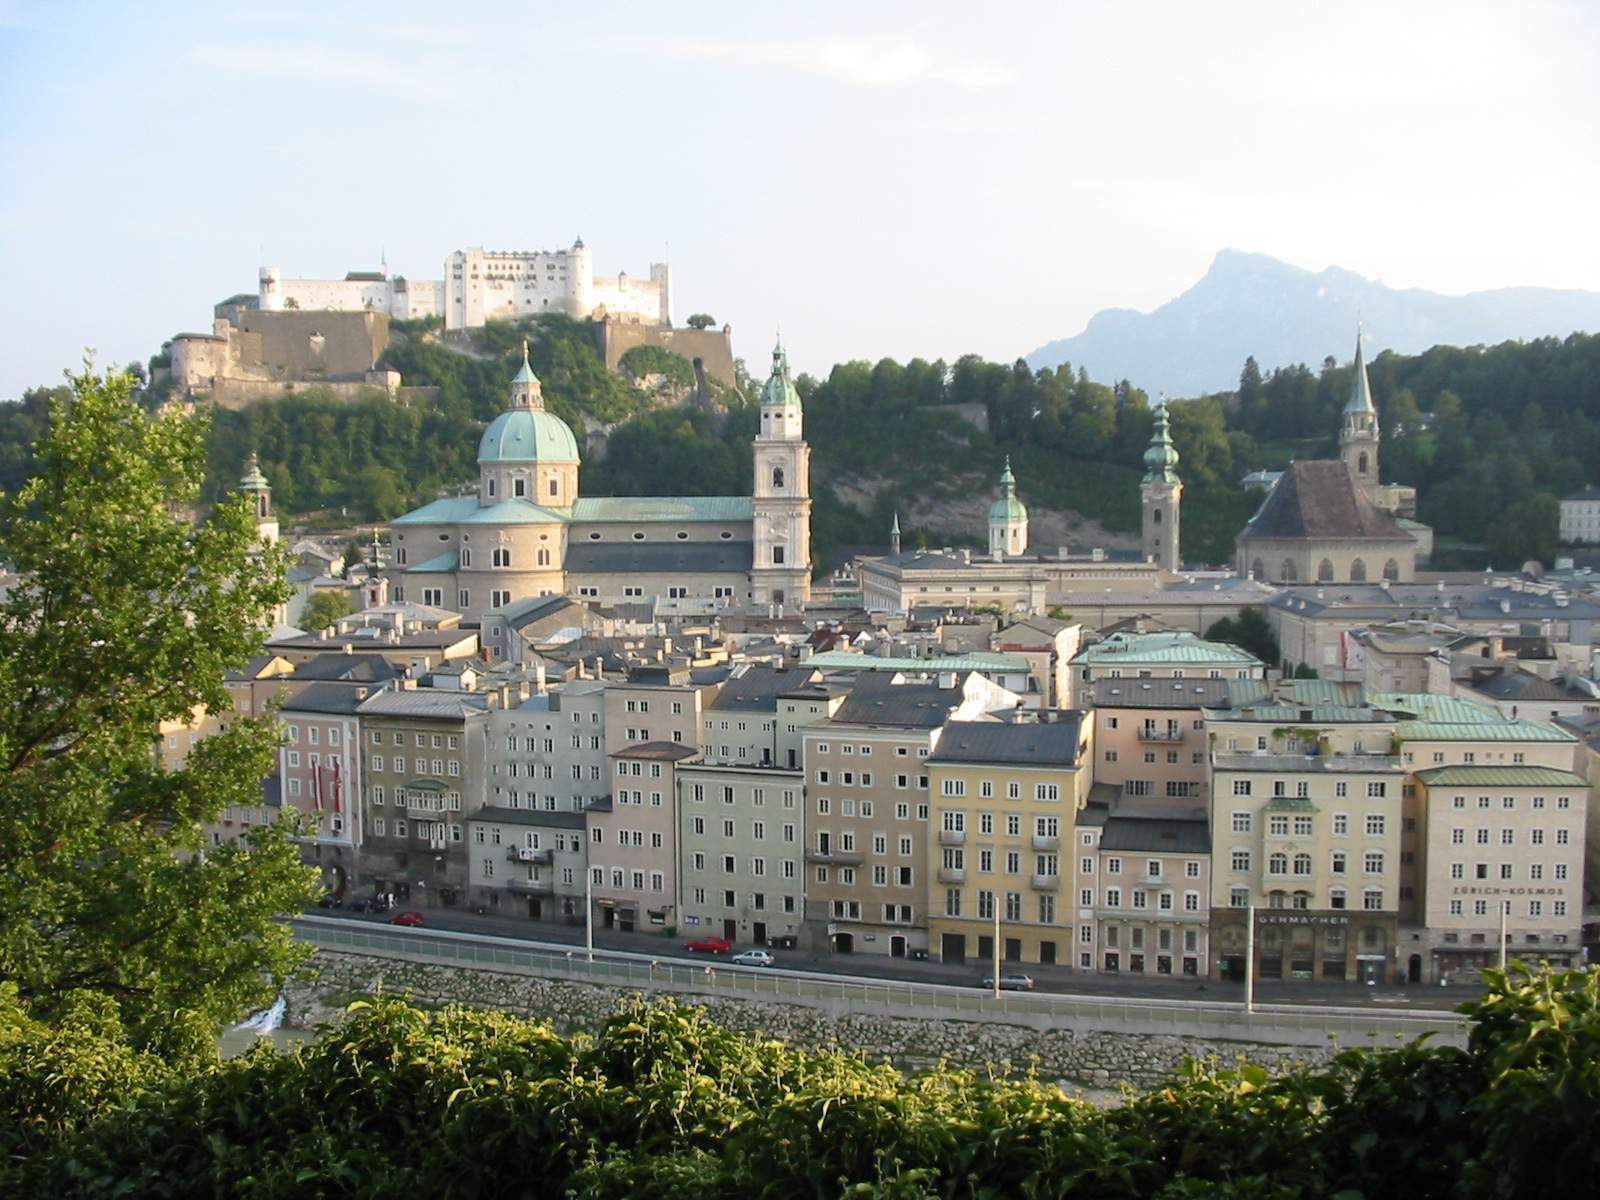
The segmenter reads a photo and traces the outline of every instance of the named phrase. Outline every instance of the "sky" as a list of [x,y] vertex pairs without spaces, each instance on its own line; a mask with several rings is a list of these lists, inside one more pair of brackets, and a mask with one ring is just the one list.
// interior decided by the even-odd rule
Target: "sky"
[[733,325],[735,350],[759,371],[779,328],[796,367],[818,373],[847,358],[984,356],[1006,361],[1080,329],[1102,307],[1154,308],[1192,285],[1224,246],[1262,252],[1314,270],[1335,264],[1394,285],[1457,292],[1513,284],[1599,289],[1600,3],[1503,0],[985,3],[518,3],[110,3],[0,0],[0,399],[58,380],[91,347],[102,364],[144,360],[179,330],[209,330],[213,303],[255,286],[259,265],[318,279],[387,264],[412,278],[437,278],[455,248],[555,249],[583,236],[599,273],[645,274],[652,260],[672,262],[676,318],[703,311]]

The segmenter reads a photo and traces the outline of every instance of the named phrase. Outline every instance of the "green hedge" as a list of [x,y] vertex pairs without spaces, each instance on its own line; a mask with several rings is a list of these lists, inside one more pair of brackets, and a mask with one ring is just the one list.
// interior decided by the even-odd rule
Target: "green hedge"
[[563,1038],[537,1022],[457,1008],[429,1014],[391,998],[355,1007],[345,1023],[292,1055],[263,1049],[225,1064],[188,1049],[174,1066],[125,1049],[103,1008],[90,1004],[53,1029],[33,1023],[12,999],[0,1007],[0,1141],[3,1194],[96,1196],[669,1197],[698,1200],[751,1197],[1297,1197],[1376,1198],[1584,1196],[1600,1169],[1600,1014],[1596,973],[1537,974],[1516,967],[1467,1010],[1474,1026],[1467,1050],[1416,1044],[1388,1051],[1348,1051],[1327,1068],[1273,1077],[1254,1067],[1231,1072],[1196,1066],[1182,1082],[1110,1109],[1095,1108],[1039,1081],[939,1069],[908,1077],[844,1054],[807,1052],[722,1031],[694,1009],[633,1004],[594,1037]]

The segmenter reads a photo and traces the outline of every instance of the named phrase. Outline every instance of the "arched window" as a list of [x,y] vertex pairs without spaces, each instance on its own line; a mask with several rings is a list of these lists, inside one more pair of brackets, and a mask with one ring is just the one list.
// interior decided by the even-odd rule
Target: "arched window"
[[780,466],[774,466],[772,472],[772,486],[781,490],[784,486],[784,469]]
[[1324,558],[1319,564],[1317,572],[1317,582],[1332,582],[1334,579],[1334,568],[1331,560]]
[[1288,860],[1287,855],[1281,852],[1275,852],[1269,857],[1268,872],[1273,875],[1284,875],[1288,873]]
[[557,476],[551,476],[548,482],[548,492],[551,497],[557,497],[559,494],[559,482]]
[[510,548],[495,548],[492,552],[492,565],[495,567],[510,567],[512,563],[511,553]]
[[1159,525],[1162,520],[1162,511],[1158,508],[1153,510],[1152,515],[1152,523]]
[[1298,876],[1310,876],[1312,872],[1312,859],[1310,853],[1297,853],[1294,859],[1294,874]]
[[1280,574],[1281,580],[1285,582],[1295,582],[1297,579],[1297,569],[1293,559],[1286,559],[1282,561]]
[[470,568],[472,564],[472,556],[470,548],[463,547],[461,551],[461,566],[464,568]]
[[1293,908],[1302,910],[1309,909],[1310,893],[1303,891],[1296,891],[1293,895]]
[[1367,579],[1367,570],[1363,559],[1359,558],[1352,561],[1350,569],[1350,578],[1352,582],[1365,582]]
[[1364,475],[1368,472],[1369,466],[1368,456],[1366,452],[1361,452],[1358,457],[1358,473]]
[[1391,581],[1398,581],[1399,575],[1399,569],[1397,561],[1391,557],[1386,562],[1383,568],[1383,579]]
[[1264,565],[1261,559],[1257,558],[1252,562],[1250,571],[1251,577],[1259,581],[1264,580]]

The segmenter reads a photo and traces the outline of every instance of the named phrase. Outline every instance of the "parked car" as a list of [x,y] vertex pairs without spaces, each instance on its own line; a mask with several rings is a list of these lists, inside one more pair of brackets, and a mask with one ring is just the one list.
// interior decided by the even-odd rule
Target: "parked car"
[[[1020,973],[1002,973],[999,986],[1001,990],[1034,990],[1035,982],[1031,976]],[[984,977],[982,985],[985,989],[993,989],[996,983],[992,974]]]
[[425,925],[425,920],[420,913],[413,911],[402,911],[389,918],[389,923],[393,925],[412,927],[421,927]]
[[769,967],[775,964],[775,957],[768,951],[756,949],[742,952],[733,956],[731,961],[735,964],[758,967]]
[[724,954],[732,951],[732,943],[724,938],[709,935],[689,940],[685,945],[685,949],[691,952],[698,952],[716,954]]

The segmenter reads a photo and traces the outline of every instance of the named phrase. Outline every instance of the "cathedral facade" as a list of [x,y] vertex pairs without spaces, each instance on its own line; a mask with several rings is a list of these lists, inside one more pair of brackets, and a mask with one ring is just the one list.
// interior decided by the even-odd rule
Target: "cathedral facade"
[[581,497],[577,440],[565,422],[544,407],[541,387],[526,358],[512,381],[508,405],[479,439],[477,493],[434,501],[391,522],[390,598],[459,611],[467,621],[481,621],[487,612],[529,597],[560,594],[604,604],[652,603],[660,615],[699,616],[731,608],[777,606],[800,609],[808,602],[811,578],[809,464],[801,403],[780,344],[761,398],[760,429],[754,443],[753,497]]

